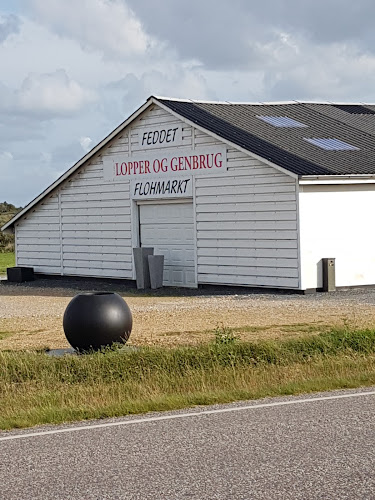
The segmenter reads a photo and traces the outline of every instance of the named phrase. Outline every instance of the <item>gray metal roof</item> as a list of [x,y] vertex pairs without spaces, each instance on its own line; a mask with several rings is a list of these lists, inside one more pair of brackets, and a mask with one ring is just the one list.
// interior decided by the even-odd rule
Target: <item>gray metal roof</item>
[[[375,106],[363,104],[353,105],[302,103],[298,102],[277,104],[213,103],[194,101],[171,100],[162,98],[155,98],[160,102],[183,117],[227,140],[299,176],[324,175],[375,175]],[[352,145],[353,149],[337,150],[324,150],[307,139],[331,139]],[[286,117],[307,126],[305,127],[295,127],[277,126],[258,118],[260,116],[275,117],[275,123],[282,122],[279,117]]]

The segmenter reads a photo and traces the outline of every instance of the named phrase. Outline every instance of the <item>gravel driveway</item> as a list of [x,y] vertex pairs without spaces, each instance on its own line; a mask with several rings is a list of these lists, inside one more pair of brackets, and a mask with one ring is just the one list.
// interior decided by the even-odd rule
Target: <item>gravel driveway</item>
[[141,345],[149,344],[163,345],[192,344],[211,339],[213,335],[212,330],[221,325],[239,329],[238,334],[242,339],[288,336],[309,332],[322,331],[332,325],[359,327],[373,327],[375,320],[375,289],[349,289],[327,294],[300,295],[293,293],[266,293],[243,288],[219,287],[207,287],[196,290],[180,289],[167,289],[145,294],[121,284],[98,281],[44,279],[22,284],[9,284],[5,281],[0,281],[0,349],[31,349],[47,347],[53,349],[68,347],[62,328],[62,315],[71,298],[80,291],[95,290],[116,291],[125,298],[133,313],[134,327],[128,344]]

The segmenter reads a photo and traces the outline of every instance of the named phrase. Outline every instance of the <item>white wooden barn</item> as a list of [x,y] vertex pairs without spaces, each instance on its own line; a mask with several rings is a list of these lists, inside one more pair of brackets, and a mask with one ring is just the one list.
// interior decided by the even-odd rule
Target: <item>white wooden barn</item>
[[38,274],[135,279],[132,251],[133,247],[150,246],[165,257],[164,286],[196,287],[201,284],[239,285],[304,290],[322,288],[322,258],[334,258],[336,263],[336,286],[375,285],[375,239],[371,224],[375,200],[375,106],[304,103],[297,102],[262,104],[207,102],[150,97],[145,104],[1,229],[16,232],[16,266],[31,266]]

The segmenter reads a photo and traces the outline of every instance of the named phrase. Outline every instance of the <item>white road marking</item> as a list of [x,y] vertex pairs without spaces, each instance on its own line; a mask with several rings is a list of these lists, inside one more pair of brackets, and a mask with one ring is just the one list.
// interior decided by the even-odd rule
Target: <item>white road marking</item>
[[204,415],[209,415],[258,409],[299,404],[312,403],[320,401],[333,400],[375,395],[375,391],[366,391],[358,393],[336,395],[332,396],[325,396],[288,401],[282,401],[270,403],[266,403],[237,407],[225,408],[210,410],[203,410],[198,412],[184,413],[154,417],[147,417],[123,421],[89,425],[52,430],[26,433],[15,435],[0,437],[0,441],[6,441],[41,436],[59,434],[80,431],[119,426],[141,424],[152,422],[163,421],[177,419],[203,416]]

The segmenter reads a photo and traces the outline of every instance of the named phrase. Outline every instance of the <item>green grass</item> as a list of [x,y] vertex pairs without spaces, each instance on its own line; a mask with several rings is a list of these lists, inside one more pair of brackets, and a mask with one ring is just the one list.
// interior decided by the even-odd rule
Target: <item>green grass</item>
[[375,331],[355,331],[338,330],[323,334],[284,341],[262,341],[249,343],[239,342],[228,328],[217,332],[215,343],[193,347],[183,347],[172,349],[149,347],[136,350],[109,350],[103,353],[93,353],[79,356],[49,357],[44,353],[10,352],[0,351],[0,428],[5,429],[86,419],[111,417],[150,411],[168,410],[203,404],[222,403],[237,400],[369,385],[375,384]]
[[15,253],[13,252],[7,252],[5,253],[0,253],[0,274],[5,274],[8,267],[11,267],[15,265]]
[[13,335],[13,333],[9,332],[4,332],[0,331],[0,340],[2,340],[9,337]]

